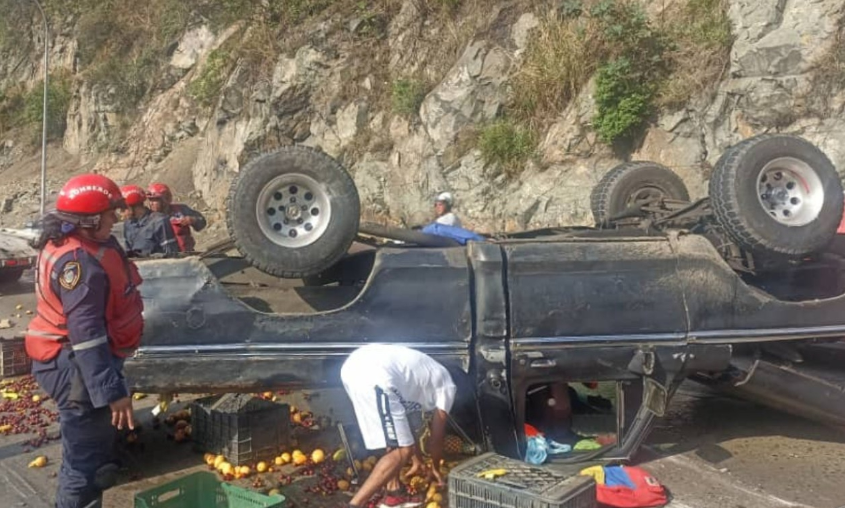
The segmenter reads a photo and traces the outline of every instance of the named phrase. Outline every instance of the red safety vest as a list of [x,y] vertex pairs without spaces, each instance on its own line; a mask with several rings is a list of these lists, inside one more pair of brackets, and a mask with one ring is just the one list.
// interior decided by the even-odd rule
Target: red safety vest
[[54,265],[63,255],[81,248],[99,261],[108,278],[109,292],[105,313],[108,339],[112,353],[120,357],[130,356],[139,347],[143,329],[143,303],[137,287],[142,280],[135,264],[122,256],[119,250],[69,235],[64,243],[58,246],[49,242],[39,255],[36,276],[36,294],[38,298],[36,312],[25,335],[25,345],[27,353],[33,360],[48,361],[57,356],[68,335],[67,322],[59,296],[53,292],[51,281]]
[[[181,252],[193,251],[195,248],[195,241],[192,235],[191,226],[180,224],[181,218],[187,216],[182,209],[182,205],[178,204],[172,204],[170,207],[170,217],[171,225],[174,231],[179,248]],[[176,217],[175,214],[179,214],[183,214],[179,217]]]

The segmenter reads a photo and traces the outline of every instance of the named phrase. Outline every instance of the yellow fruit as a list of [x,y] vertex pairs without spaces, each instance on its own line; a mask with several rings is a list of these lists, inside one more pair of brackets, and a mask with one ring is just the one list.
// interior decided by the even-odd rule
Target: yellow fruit
[[438,503],[442,502],[442,495],[438,493],[435,493],[430,500],[436,503]]
[[422,491],[426,485],[426,481],[424,477],[416,476],[410,479],[409,485],[412,489],[418,492]]
[[346,450],[343,448],[339,448],[341,449],[336,450],[332,456],[332,460],[336,462],[342,461],[342,460],[346,459]]
[[298,411],[296,407],[292,405],[291,405],[289,409],[291,414],[296,413]]
[[225,458],[225,457],[221,455],[217,455],[214,459],[212,463],[215,469],[219,469],[220,464],[224,463],[226,459]]
[[362,470],[368,472],[372,470],[373,469],[373,465],[371,462],[367,461],[365,461],[362,466]]
[[426,505],[426,508],[441,508],[439,503],[435,502],[431,502]]
[[354,472],[352,468],[350,467],[351,468],[347,468],[346,473],[347,476],[351,478],[352,477],[354,476]]
[[284,465],[285,463],[280,455],[274,458],[274,464],[278,466]]
[[242,477],[248,477],[251,473],[251,469],[247,466],[239,466],[238,471]]
[[263,462],[259,462],[256,466],[256,471],[259,473],[263,473],[267,471],[268,467],[267,463],[262,461]]
[[28,465],[28,467],[33,468],[39,468],[44,467],[47,463],[48,462],[46,457],[44,456],[40,456],[31,461]]
[[234,476],[235,472],[235,467],[228,463],[224,463],[221,469],[221,473],[225,476],[230,475]]
[[286,452],[280,456],[282,463],[283,464],[287,464],[291,462],[292,458],[290,454]]
[[9,431],[12,429],[12,425],[11,424],[8,424],[0,426],[0,433],[4,433]]
[[311,457],[312,462],[314,462],[314,464],[319,464],[325,460],[325,454],[321,449],[317,449],[312,452]]
[[268,496],[275,496],[280,495],[280,491],[277,489],[272,489],[268,492]]
[[349,489],[350,485],[349,481],[343,480],[339,480],[337,484],[339,490],[343,491],[347,491]]
[[40,402],[41,398],[39,395],[33,395],[32,400],[32,402],[36,403]]
[[304,456],[304,453],[300,450],[296,449],[298,450],[294,450],[292,454],[293,457],[300,456]]
[[306,463],[308,459],[305,455],[299,454],[301,455],[294,455],[293,458],[293,464],[297,466],[298,466],[302,465]]
[[353,461],[355,469],[360,470],[362,469],[362,464],[359,460],[355,460]]
[[294,413],[292,417],[293,422],[297,424],[301,424],[302,422],[302,417],[300,412],[296,412],[298,413]]

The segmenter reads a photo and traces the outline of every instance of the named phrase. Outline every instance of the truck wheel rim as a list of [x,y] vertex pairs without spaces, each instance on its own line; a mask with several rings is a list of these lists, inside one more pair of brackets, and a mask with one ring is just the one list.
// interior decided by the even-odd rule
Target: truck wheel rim
[[300,174],[286,174],[277,177],[266,184],[259,195],[256,205],[256,216],[260,229],[269,240],[280,246],[288,248],[299,248],[307,246],[318,240],[326,230],[330,221],[332,212],[328,192],[325,186],[308,176]]
[[820,214],[825,198],[822,182],[815,170],[808,164],[798,159],[787,157],[783,157],[772,160],[765,165],[758,176],[758,200],[763,209],[776,221],[781,224],[794,227],[806,225],[816,219]]

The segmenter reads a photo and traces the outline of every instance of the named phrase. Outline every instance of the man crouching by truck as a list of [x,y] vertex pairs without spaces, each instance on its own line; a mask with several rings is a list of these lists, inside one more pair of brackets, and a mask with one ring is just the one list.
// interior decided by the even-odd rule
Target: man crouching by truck
[[360,348],[351,354],[341,369],[341,378],[345,389],[353,404],[357,420],[366,448],[372,450],[387,448],[388,452],[378,461],[368,478],[350,502],[350,507],[360,508],[384,486],[386,494],[379,508],[412,508],[422,504],[423,499],[414,497],[403,491],[400,476],[401,470],[412,458],[414,463],[407,475],[411,476],[419,472],[422,466],[407,413],[419,410],[426,412],[433,411],[430,446],[432,463],[430,476],[443,486],[443,480],[440,469],[447,418],[455,399],[456,386],[446,368],[425,354],[403,346],[372,344]]

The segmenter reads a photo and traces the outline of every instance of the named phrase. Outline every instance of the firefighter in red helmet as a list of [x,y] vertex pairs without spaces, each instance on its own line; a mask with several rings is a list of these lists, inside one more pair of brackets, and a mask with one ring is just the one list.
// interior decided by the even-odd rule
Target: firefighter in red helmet
[[207,223],[205,217],[199,212],[184,204],[177,204],[172,202],[173,198],[169,187],[162,183],[151,183],[147,190],[147,196],[150,201],[150,207],[153,211],[162,213],[170,217],[171,224],[176,235],[177,241],[182,252],[190,252],[195,250],[196,243],[191,230],[200,231],[205,228]]
[[37,311],[26,332],[25,345],[27,353],[32,359],[32,372],[39,385],[55,400],[59,410],[63,451],[56,502],[58,508],[101,506],[103,491],[114,484],[117,468],[113,447],[118,428],[134,428],[132,402],[123,374],[123,362],[139,345],[143,329],[143,306],[138,287],[141,283],[139,272],[110,233],[117,220],[116,210],[125,206],[121,191],[113,181],[101,175],[83,174],[70,179],[60,191],[55,208],[42,219],[42,232],[36,243],[40,251],[36,272]]
[[169,218],[164,214],[152,211],[146,205],[146,193],[143,188],[136,185],[127,185],[120,188],[127,207],[127,212],[123,226],[123,232],[126,249],[130,257],[145,257],[155,254],[163,254],[167,256],[176,255],[180,250],[172,227]]

